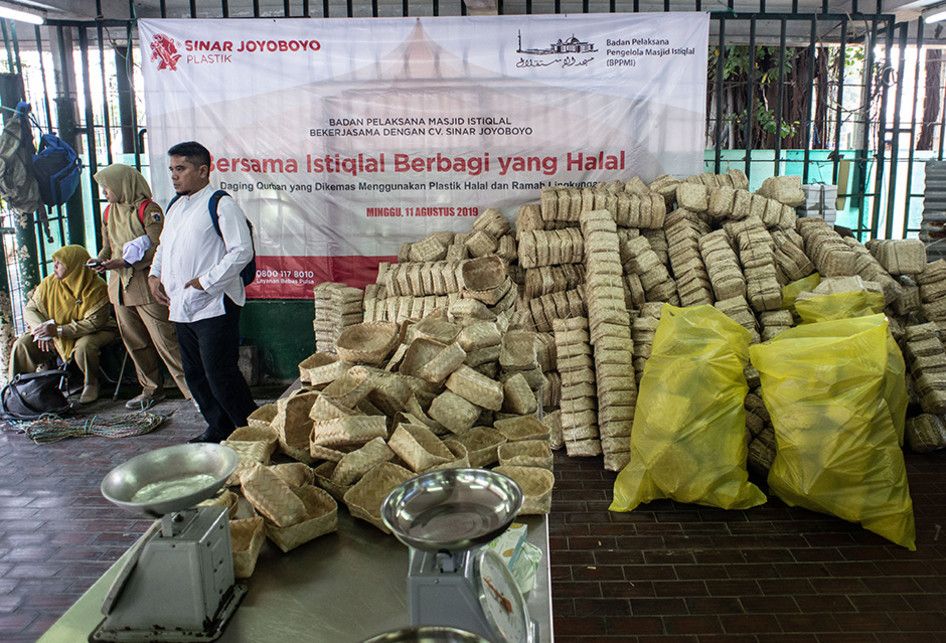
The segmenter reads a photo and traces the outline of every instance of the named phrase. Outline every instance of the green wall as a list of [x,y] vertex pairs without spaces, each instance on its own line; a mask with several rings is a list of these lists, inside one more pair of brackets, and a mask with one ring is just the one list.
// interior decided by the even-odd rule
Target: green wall
[[314,340],[313,323],[314,315],[313,300],[249,300],[243,310],[241,316],[241,332],[243,343],[257,346],[259,351],[262,375],[286,381],[292,381],[298,377],[298,363],[314,351]]

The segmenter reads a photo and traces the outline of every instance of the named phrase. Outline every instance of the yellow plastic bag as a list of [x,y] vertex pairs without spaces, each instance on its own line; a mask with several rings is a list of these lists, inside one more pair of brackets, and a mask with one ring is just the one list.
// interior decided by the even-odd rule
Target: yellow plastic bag
[[786,502],[861,523],[865,528],[914,551],[915,525],[902,452],[898,444],[893,415],[903,418],[905,407],[895,411],[888,406],[887,397],[896,401],[906,397],[905,382],[893,383],[888,379],[888,325],[884,315],[878,315],[803,325],[784,332],[769,342],[749,348],[752,364],[761,374],[763,400],[771,417],[776,434],[777,454],[768,478],[770,490]]
[[[797,301],[798,311],[806,321],[794,331],[793,337],[823,337],[828,336],[845,337],[854,332],[874,327],[876,322],[868,320],[861,323],[854,322],[853,319],[863,319],[874,316],[878,311],[871,312],[878,302],[882,311],[884,298],[878,293],[861,292],[836,293],[804,301]],[[906,420],[906,410],[909,400],[905,385],[906,366],[901,352],[896,342],[888,331],[886,340],[888,359],[885,377],[883,396],[890,410],[893,423],[897,433],[899,445],[903,446]],[[832,316],[843,311],[850,313],[850,319],[840,320],[852,322],[833,325],[828,322],[839,320]],[[805,330],[805,327],[821,321],[819,326],[813,330]],[[851,297],[851,295],[869,295],[869,297]],[[863,304],[868,308],[859,308]],[[801,304],[808,304],[807,308]]]
[[821,283],[821,275],[816,272],[808,276],[790,283],[782,288],[782,308],[793,311],[796,299],[800,293],[812,291]]
[[882,293],[859,290],[855,291],[826,294],[795,301],[795,311],[804,323],[810,323],[864,316],[876,314],[884,311],[884,297]]
[[749,482],[746,468],[747,452],[744,400],[748,389],[743,372],[747,362],[750,333],[712,306],[705,305],[685,308],[664,305],[639,390],[631,439],[631,461],[620,473],[615,483],[611,511],[631,511],[640,504],[659,498],[666,498],[728,509],[748,508],[766,502],[764,494]]

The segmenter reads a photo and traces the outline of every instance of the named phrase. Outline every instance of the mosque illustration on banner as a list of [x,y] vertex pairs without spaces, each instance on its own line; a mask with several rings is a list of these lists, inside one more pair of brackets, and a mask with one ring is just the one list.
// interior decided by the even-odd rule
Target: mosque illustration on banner
[[550,55],[570,53],[590,53],[598,51],[593,43],[579,40],[574,34],[564,42],[560,37],[556,42],[550,44],[548,48],[544,49],[523,49],[522,44],[522,38],[521,29],[518,32],[518,46],[517,53],[531,55]]

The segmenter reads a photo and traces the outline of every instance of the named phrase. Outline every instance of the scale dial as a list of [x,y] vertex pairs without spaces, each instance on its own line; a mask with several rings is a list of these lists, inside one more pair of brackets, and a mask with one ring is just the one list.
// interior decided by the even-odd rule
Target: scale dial
[[484,548],[477,558],[476,588],[478,592],[480,604],[487,621],[500,641],[511,643],[533,643],[532,629],[526,602],[504,560],[493,550]]

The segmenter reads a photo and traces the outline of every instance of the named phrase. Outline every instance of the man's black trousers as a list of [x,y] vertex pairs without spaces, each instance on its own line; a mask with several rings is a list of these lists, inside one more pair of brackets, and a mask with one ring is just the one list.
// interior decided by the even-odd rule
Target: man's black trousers
[[248,415],[257,408],[247,384],[238,367],[239,351],[239,321],[241,308],[224,295],[225,315],[187,323],[176,323],[176,332],[180,346],[183,370],[187,384],[209,426],[206,434],[215,441],[224,440],[235,428],[245,426]]

